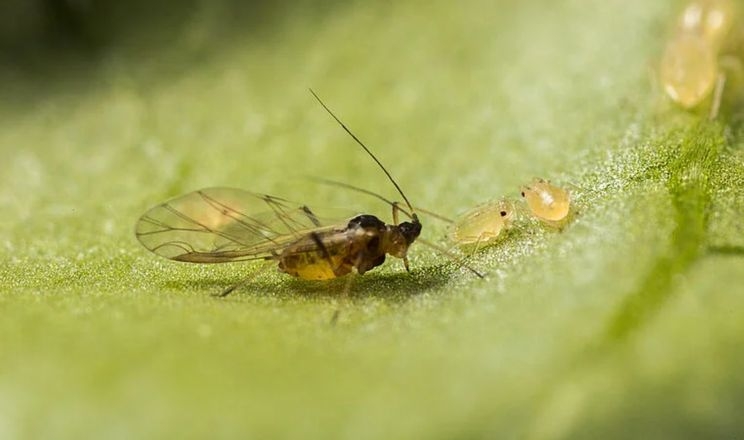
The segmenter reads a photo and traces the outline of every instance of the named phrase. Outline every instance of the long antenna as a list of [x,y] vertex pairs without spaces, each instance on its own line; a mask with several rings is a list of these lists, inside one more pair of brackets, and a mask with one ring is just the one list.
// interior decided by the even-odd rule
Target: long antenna
[[[347,189],[372,196],[392,206],[397,204],[396,203],[372,191],[362,188],[343,182],[322,178],[310,176],[308,179],[322,184],[341,187]],[[422,213],[444,222],[452,224],[454,220],[429,210],[419,207],[414,207],[418,212]],[[400,207],[398,208],[401,212],[410,218],[412,218],[412,214]]]
[[317,183],[327,185],[340,187],[365,194],[374,197],[391,206],[398,206],[398,210],[411,219],[413,215],[406,210],[401,207],[397,203],[369,190],[354,186],[346,183],[324,178],[316,177],[309,177],[309,179]]
[[364,144],[356,135],[349,130],[346,126],[328,107],[314,91],[311,87],[309,90],[311,93],[322,106],[337,122],[367,153],[378,165],[386,175],[402,197],[412,214],[412,218],[416,223],[418,219],[411,204],[400,187],[391,175],[378,159]]

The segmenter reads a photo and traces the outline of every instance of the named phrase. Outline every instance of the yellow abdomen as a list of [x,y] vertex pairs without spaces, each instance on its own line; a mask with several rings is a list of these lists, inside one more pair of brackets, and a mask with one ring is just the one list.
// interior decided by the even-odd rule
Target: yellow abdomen
[[349,254],[348,243],[343,233],[336,233],[323,236],[323,241],[325,245],[325,251],[318,249],[314,242],[307,238],[299,241],[285,250],[279,258],[279,269],[287,274],[308,280],[327,280],[348,274],[351,270],[351,266],[344,263],[344,258]]

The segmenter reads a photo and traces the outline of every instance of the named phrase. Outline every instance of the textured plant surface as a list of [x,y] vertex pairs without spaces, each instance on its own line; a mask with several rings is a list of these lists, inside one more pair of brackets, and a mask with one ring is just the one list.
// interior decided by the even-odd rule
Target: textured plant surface
[[[297,4],[234,12],[231,2],[202,2],[158,25],[125,20],[103,40],[106,23],[92,23],[75,38],[79,46],[3,65],[0,110],[0,314],[0,437],[237,437],[459,438],[474,437],[565,438],[735,437],[742,435],[744,308],[744,132],[735,87],[728,90],[720,119],[708,123],[703,110],[687,114],[666,103],[652,73],[679,3],[640,1],[544,1]],[[412,275],[396,259],[356,280],[348,304],[338,300],[345,282],[305,283],[270,270],[225,300],[210,296],[254,273],[251,264],[212,266],[179,264],[158,258],[136,243],[132,225],[147,208],[172,196],[207,186],[234,186],[307,203],[373,213],[390,220],[389,208],[370,197],[306,181],[305,176],[329,177],[398,198],[384,176],[314,101],[306,88],[313,87],[379,156],[415,204],[449,216],[501,195],[517,197],[519,186],[539,175],[572,190],[577,210],[573,221],[558,233],[523,218],[500,243],[466,260],[488,276],[483,281],[421,245],[411,249]],[[423,216],[425,238],[445,245],[447,224]],[[338,306],[343,310],[335,327],[328,323]]]

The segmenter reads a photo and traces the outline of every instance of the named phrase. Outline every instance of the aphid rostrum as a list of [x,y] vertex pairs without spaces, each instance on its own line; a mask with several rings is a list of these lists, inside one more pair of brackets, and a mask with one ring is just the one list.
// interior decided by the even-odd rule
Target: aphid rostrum
[[[387,224],[374,215],[364,214],[358,215],[341,224],[333,224],[318,216],[307,206],[275,197],[232,188],[208,188],[192,192],[154,207],[146,212],[136,224],[136,237],[147,249],[163,257],[177,261],[195,263],[221,263],[256,260],[276,261],[280,271],[302,279],[313,280],[325,280],[339,277],[355,272],[361,275],[382,264],[388,255],[402,259],[407,270],[409,270],[407,255],[409,248],[421,234],[422,225],[410,202],[392,176],[377,158],[341,121],[311,89],[313,95],[330,115],[379,166],[404,200],[407,211],[393,202],[393,224]],[[401,212],[410,217],[410,221],[399,222],[398,217]],[[227,295],[242,283],[223,291],[222,295]]]
[[552,226],[560,226],[563,221],[566,220],[570,212],[571,202],[569,192],[550,183],[543,179],[535,178],[530,184],[526,185],[521,188],[521,195],[525,200],[531,213],[536,217],[545,223]]

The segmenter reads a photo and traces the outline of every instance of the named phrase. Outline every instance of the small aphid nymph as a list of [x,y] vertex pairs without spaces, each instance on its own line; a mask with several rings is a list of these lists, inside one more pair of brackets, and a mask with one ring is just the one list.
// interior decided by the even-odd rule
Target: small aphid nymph
[[697,106],[715,91],[711,105],[710,118],[716,117],[720,103],[721,95],[725,82],[725,78],[719,58],[725,54],[730,43],[732,31],[736,21],[736,8],[731,0],[694,0],[682,11],[674,33],[667,44],[659,66],[659,78],[664,90],[671,99],[685,109],[690,109]]
[[532,214],[539,219],[552,226],[557,226],[568,217],[571,205],[569,193],[565,190],[554,185],[542,179],[534,179],[530,184],[521,188],[521,195],[525,200]]
[[450,240],[460,247],[468,247],[472,246],[481,247],[489,245],[496,241],[504,231],[510,228],[513,218],[515,210],[512,202],[504,200],[484,204],[476,207],[466,212],[455,221],[450,232]]
[[676,36],[668,43],[660,64],[660,76],[664,90],[671,99],[686,109],[693,108],[709,96],[717,81],[718,73],[717,55],[700,35],[684,33]]

